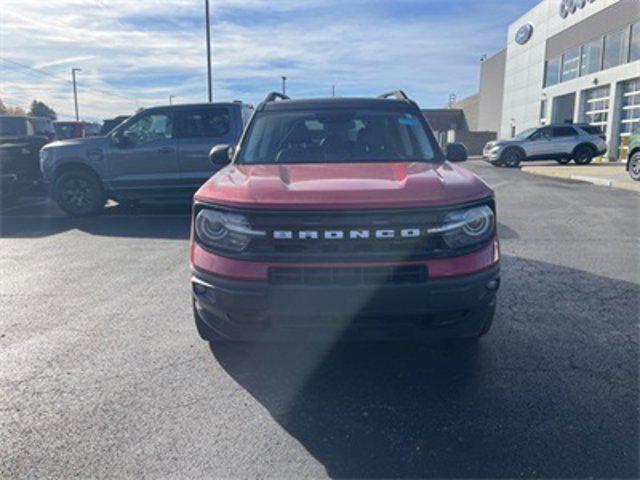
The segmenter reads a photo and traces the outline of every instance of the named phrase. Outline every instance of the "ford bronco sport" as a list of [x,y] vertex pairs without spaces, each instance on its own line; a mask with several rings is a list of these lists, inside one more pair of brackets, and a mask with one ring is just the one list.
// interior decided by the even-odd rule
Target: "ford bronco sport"
[[461,144],[449,144],[444,155],[416,104],[398,90],[375,99],[327,99],[293,100],[274,92],[258,107],[237,146],[218,145],[211,150],[211,161],[224,167],[199,189],[194,198],[190,258],[192,269],[192,294],[196,326],[201,338],[220,342],[288,338],[338,338],[353,332],[371,336],[413,336],[478,337],[488,332],[494,316],[499,278],[499,254],[494,193],[482,180],[456,163],[467,159],[466,149]]

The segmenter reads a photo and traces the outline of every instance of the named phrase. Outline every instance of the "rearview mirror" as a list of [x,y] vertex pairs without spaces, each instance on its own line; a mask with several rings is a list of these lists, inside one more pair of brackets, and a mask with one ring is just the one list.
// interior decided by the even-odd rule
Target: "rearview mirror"
[[233,145],[224,144],[220,144],[215,146],[210,150],[209,157],[210,162],[215,166],[220,167],[229,164],[233,156],[234,149]]
[[446,147],[445,155],[447,160],[451,162],[462,162],[466,161],[468,157],[468,153],[466,148],[464,144],[458,143],[449,143]]

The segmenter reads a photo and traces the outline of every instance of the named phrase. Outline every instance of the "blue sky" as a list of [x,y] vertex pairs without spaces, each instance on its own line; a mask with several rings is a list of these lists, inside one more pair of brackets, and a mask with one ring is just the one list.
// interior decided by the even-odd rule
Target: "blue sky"
[[[211,0],[214,92],[215,100],[240,99],[257,104],[267,91],[280,89],[280,75],[288,76],[288,93],[295,97],[328,96],[334,83],[339,96],[366,96],[402,87],[425,108],[445,105],[451,92],[461,98],[477,90],[480,56],[500,50],[506,44],[506,26],[537,3],[533,0]],[[69,71],[72,66],[83,69],[78,75],[81,117],[91,120],[132,112],[137,108],[167,103],[170,94],[176,96],[174,102],[197,102],[206,100],[206,64],[204,37],[204,0],[4,0],[0,15],[0,98],[7,104],[26,107],[34,97],[52,105],[63,118],[71,115],[73,108]],[[13,62],[37,68],[32,71]]]

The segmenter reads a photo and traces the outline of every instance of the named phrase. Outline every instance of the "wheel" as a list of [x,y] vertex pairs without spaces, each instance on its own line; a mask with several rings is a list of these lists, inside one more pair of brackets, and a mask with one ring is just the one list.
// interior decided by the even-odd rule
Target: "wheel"
[[632,179],[636,181],[640,181],[640,152],[635,152],[637,153],[633,154],[629,161],[628,169],[629,175]]
[[200,316],[195,306],[195,302],[196,301],[192,300],[193,313],[197,332],[201,339],[207,342],[220,345],[232,345],[240,343],[240,342],[223,337],[211,330]]
[[569,158],[561,158],[556,160],[557,162],[558,163],[562,165],[566,165],[570,163],[571,159]]
[[95,175],[90,172],[82,170],[73,170],[60,175],[55,182],[53,190],[53,194],[54,198],[62,210],[71,215],[76,216],[86,216],[98,213],[104,206],[106,202],[106,197],[101,183]]
[[521,150],[512,148],[505,151],[502,155],[500,159],[500,163],[507,167],[512,168],[517,168],[520,164],[524,157],[524,156]]
[[482,337],[486,335],[490,330],[492,326],[496,310],[496,303],[495,298],[488,306],[482,307],[482,311],[478,312],[480,319],[480,329],[470,333],[468,332],[452,338],[456,342],[465,342],[465,343],[478,341]]
[[579,147],[574,153],[573,157],[576,164],[581,165],[585,165],[591,163],[595,155],[593,149],[589,147]]

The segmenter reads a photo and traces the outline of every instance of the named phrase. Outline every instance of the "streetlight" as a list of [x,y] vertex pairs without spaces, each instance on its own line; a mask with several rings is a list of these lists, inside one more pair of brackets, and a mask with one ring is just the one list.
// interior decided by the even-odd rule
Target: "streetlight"
[[75,115],[76,121],[79,121],[79,115],[78,100],[77,93],[76,76],[76,72],[81,71],[81,69],[77,68],[72,68],[71,73],[72,73],[73,91],[74,97]]
[[286,76],[282,76],[282,92],[283,96],[286,96],[286,84],[287,78]]
[[210,17],[209,0],[205,0],[206,18],[206,34],[207,60],[208,82],[208,100],[210,104],[212,101],[212,78],[211,55],[210,30]]
[[170,95],[169,98],[169,105],[172,105],[172,102],[173,98],[177,97],[175,96],[177,95]]

